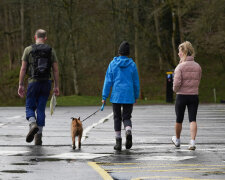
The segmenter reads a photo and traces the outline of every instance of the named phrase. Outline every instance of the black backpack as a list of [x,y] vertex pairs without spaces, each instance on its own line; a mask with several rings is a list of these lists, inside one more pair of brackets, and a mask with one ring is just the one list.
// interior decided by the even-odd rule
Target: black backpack
[[48,80],[51,76],[51,61],[52,49],[49,45],[45,44],[33,44],[32,46],[32,50],[30,53],[32,56],[32,62],[30,62],[29,67],[29,73],[31,78],[39,80]]

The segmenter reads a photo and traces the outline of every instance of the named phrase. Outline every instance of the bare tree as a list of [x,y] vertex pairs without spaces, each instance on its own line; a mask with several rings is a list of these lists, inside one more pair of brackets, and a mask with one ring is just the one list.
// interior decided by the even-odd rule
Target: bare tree
[[[158,11],[156,9],[156,1],[153,1],[153,5],[155,10],[154,13],[154,22],[156,33],[157,42],[158,48],[162,49],[161,42],[160,43],[159,28],[159,24],[158,15]],[[163,67],[163,65],[161,53],[158,53],[159,59],[159,68],[161,72],[163,68],[162,65]]]
[[178,22],[179,30],[180,42],[184,42],[184,36],[183,29],[182,20],[181,5],[181,1],[179,0],[177,2],[177,10]]
[[12,70],[12,59],[11,52],[10,39],[9,24],[9,9],[7,4],[5,4],[4,11],[5,29],[6,41],[8,53],[9,65],[9,70]]
[[171,39],[173,54],[173,62],[175,66],[177,63],[177,58],[176,45],[175,41],[176,31],[176,7],[175,9],[174,1],[172,0],[168,0],[169,5],[171,9],[172,23],[172,35]]
[[20,0],[20,4],[21,6],[20,10],[21,22],[21,52],[23,52],[24,48],[24,0]]
[[[140,76],[141,76],[140,72],[139,61],[139,27],[138,29],[139,23],[139,1],[137,0],[133,0],[133,4],[134,6],[133,10],[134,16],[133,14],[134,18],[134,23],[135,23],[134,27],[135,37],[134,44],[134,48],[135,52],[134,53],[135,61],[139,75],[140,80],[141,79]],[[143,98],[143,95],[141,87],[140,88],[140,98]]]

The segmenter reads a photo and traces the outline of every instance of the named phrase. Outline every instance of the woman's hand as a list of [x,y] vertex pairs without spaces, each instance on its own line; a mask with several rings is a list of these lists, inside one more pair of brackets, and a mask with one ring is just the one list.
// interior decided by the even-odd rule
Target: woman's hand
[[106,104],[106,101],[104,100],[102,100],[102,104]]

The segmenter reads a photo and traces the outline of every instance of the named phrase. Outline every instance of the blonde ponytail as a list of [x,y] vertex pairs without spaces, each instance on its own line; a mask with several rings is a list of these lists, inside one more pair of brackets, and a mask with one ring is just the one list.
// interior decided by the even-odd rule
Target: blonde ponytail
[[182,51],[185,56],[185,58],[181,61],[185,61],[187,56],[190,56],[195,57],[195,51],[192,45],[189,41],[184,41],[186,42],[181,43],[178,48],[179,49]]

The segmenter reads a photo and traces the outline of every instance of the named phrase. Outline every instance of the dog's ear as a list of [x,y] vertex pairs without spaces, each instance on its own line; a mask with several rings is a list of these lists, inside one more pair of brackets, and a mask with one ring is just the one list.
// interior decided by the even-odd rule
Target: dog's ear
[[74,117],[71,117],[72,121],[74,120]]
[[80,117],[77,119],[80,120]]

